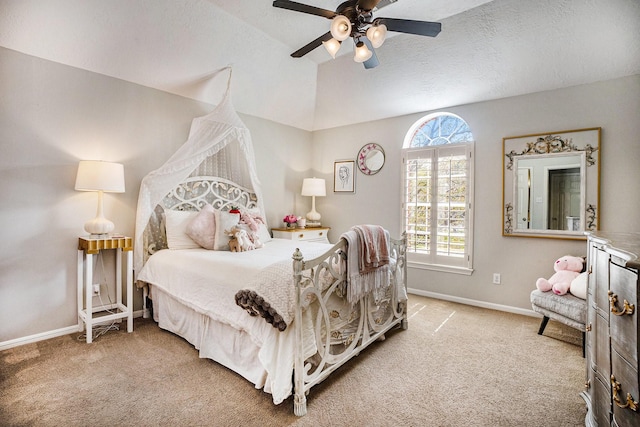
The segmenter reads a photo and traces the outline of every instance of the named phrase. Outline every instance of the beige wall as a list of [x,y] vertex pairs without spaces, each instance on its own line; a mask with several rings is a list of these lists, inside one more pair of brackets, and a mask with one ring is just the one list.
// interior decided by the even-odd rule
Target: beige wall
[[[502,174],[502,137],[592,127],[602,127],[601,156],[601,229],[609,231],[620,230],[640,231],[640,197],[637,189],[640,184],[640,122],[637,115],[640,110],[640,74],[629,77],[587,85],[443,109],[461,116],[470,125],[476,141],[475,177],[474,272],[469,276],[414,269],[409,269],[409,287],[420,293],[445,295],[454,300],[470,299],[479,304],[519,311],[530,310],[529,296],[537,278],[551,276],[554,259],[565,254],[586,255],[586,243],[561,240],[501,237]],[[355,195],[329,193],[327,197],[320,200],[317,207],[327,224],[332,226],[331,238],[335,239],[353,223],[380,223],[397,233],[401,227],[400,197],[401,148],[406,132],[425,113],[314,132],[314,168],[323,172],[326,178],[331,182],[333,161],[337,159],[354,159],[360,147],[366,143],[375,142],[384,146],[388,160],[379,174],[372,176],[357,173]],[[502,274],[502,285],[492,285],[493,272]]]
[[[95,215],[96,195],[73,191],[78,160],[97,158],[125,163],[127,193],[105,195],[105,215],[114,221],[118,231],[132,235],[139,182],[145,174],[161,165],[186,139],[191,119],[210,111],[211,105],[0,48],[0,230],[0,346],[72,331],[76,321],[76,243],[84,222]],[[583,254],[582,243],[536,239],[506,238],[501,237],[501,141],[503,136],[595,126],[602,126],[602,228],[606,230],[629,229],[640,230],[640,201],[634,188],[639,185],[640,127],[636,114],[640,109],[640,76],[636,76],[583,86],[446,109],[465,118],[476,136],[476,164],[475,271],[470,277],[412,269],[409,275],[410,287],[420,292],[431,292],[524,310],[528,309],[528,295],[538,275],[549,276],[553,257],[569,253]],[[251,131],[270,225],[277,225],[285,213],[305,214],[310,208],[310,200],[299,195],[302,178],[314,175],[327,177],[328,196],[316,202],[324,223],[332,227],[330,237],[334,242],[351,224],[369,222],[384,224],[395,234],[400,233],[400,149],[405,132],[423,114],[418,114],[311,133],[255,117],[240,115]],[[379,142],[386,150],[387,162],[380,173],[369,178],[357,173],[355,195],[332,193],[333,160],[353,159],[364,142]],[[491,273],[502,272],[503,286],[491,285]],[[141,295],[136,291],[135,310],[141,309]],[[107,270],[114,260],[107,258]]]
[[[186,139],[192,118],[211,112],[212,106],[175,95],[0,48],[0,216],[2,220],[0,256],[0,344],[40,334],[69,333],[76,322],[76,260],[77,237],[84,234],[83,223],[96,215],[97,196],[92,193],[73,191],[78,160],[99,159],[124,163],[126,194],[104,194],[105,216],[116,223],[116,231],[132,236],[139,185],[144,175],[163,164]],[[268,222],[277,223],[300,202],[296,187],[309,172],[311,136],[309,132],[253,117],[240,115],[251,131],[266,204],[275,208],[268,210]],[[107,251],[105,269],[109,283],[113,283],[113,252]],[[134,310],[141,310],[141,292],[135,291]],[[102,276],[100,264],[96,264],[96,279]],[[215,94],[217,103],[222,94]]]

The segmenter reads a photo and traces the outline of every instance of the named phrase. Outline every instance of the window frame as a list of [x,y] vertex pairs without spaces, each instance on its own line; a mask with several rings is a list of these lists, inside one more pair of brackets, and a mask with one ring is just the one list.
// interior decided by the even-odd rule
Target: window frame
[[[474,178],[474,163],[475,144],[473,140],[466,142],[452,142],[444,144],[412,147],[411,144],[418,130],[429,121],[442,116],[452,116],[468,125],[461,117],[450,113],[436,113],[424,117],[414,123],[406,135],[402,151],[402,202],[401,229],[407,232],[409,227],[407,223],[408,213],[407,189],[408,183],[408,162],[416,158],[418,153],[426,154],[425,158],[431,158],[432,162],[440,158],[458,156],[463,153],[467,160],[467,166],[465,202],[465,252],[463,256],[439,255],[437,249],[426,253],[421,253],[407,250],[407,259],[408,267],[470,275],[473,271]],[[438,238],[437,218],[438,212],[438,199],[437,194],[433,194],[431,205],[431,211],[435,213],[428,228],[431,241],[437,244]],[[433,172],[431,189],[437,189],[437,168]],[[454,154],[457,150],[461,154]]]

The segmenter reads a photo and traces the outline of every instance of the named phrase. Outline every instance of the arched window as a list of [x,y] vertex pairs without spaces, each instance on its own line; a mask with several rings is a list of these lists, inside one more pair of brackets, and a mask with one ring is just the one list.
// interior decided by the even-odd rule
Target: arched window
[[435,113],[422,118],[413,125],[406,135],[403,147],[404,179],[403,226],[408,238],[408,260],[412,266],[470,273],[472,267],[473,159],[474,139],[468,124],[459,116],[448,113]]

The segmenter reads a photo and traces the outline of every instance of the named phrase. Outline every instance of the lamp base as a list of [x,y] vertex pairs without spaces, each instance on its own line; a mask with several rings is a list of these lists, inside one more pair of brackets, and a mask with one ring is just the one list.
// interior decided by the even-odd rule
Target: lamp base
[[321,218],[321,215],[317,212],[314,209],[306,214],[307,224],[317,222],[319,222]]
[[114,223],[107,219],[103,217],[97,217],[88,221],[84,224],[84,228],[86,232],[90,233],[92,237],[104,237],[114,230]]
[[322,225],[320,221],[307,221],[306,224],[306,228],[314,228],[321,227]]

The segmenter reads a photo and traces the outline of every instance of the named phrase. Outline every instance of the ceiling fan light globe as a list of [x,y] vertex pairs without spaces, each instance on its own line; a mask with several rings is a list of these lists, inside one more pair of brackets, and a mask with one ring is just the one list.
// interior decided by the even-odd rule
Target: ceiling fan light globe
[[338,15],[332,20],[331,29],[331,33],[334,38],[339,41],[344,41],[350,36],[351,32],[351,23],[347,17],[343,15]]
[[356,43],[354,61],[360,63],[364,62],[371,58],[373,54],[361,40]]
[[322,43],[324,47],[331,56],[335,59],[336,54],[340,48],[342,43],[334,38],[333,38],[327,41],[323,41]]
[[386,38],[387,29],[386,25],[383,24],[379,25],[373,25],[368,28],[366,34],[367,37],[370,41],[373,48],[379,48],[384,42]]

